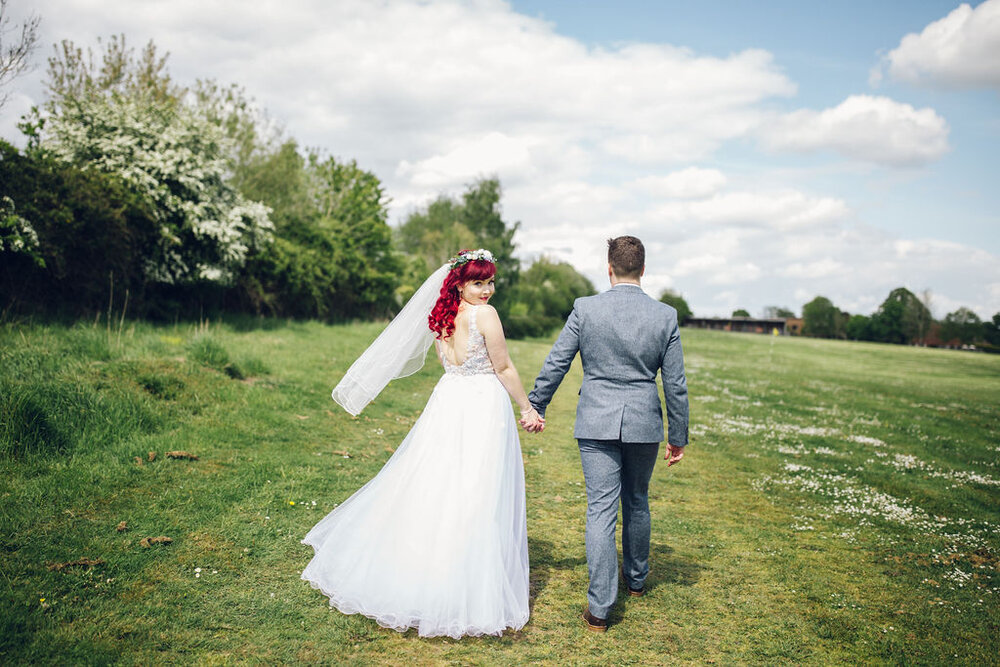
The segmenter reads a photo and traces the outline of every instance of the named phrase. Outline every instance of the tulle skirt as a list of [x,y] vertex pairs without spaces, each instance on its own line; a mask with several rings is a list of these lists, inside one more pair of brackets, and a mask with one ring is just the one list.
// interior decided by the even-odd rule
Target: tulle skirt
[[300,576],[331,599],[330,605],[347,614],[359,613],[374,619],[379,625],[401,631],[416,627],[420,636],[500,635],[506,628],[519,629],[528,621],[528,561],[523,467],[516,424],[509,398],[496,376],[445,374],[436,386],[420,418],[378,474],[310,530],[301,543],[313,546],[316,553]]

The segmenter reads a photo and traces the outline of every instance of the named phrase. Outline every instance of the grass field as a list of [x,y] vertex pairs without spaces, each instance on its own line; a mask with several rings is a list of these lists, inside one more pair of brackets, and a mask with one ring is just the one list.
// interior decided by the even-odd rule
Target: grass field
[[[999,664],[1000,658],[1000,356],[901,347],[683,330],[691,400],[692,442],[681,464],[668,469],[659,462],[652,483],[653,543],[647,596],[621,600],[603,637],[585,632],[579,619],[587,583],[583,543],[584,493],[572,428],[580,369],[574,368],[549,410],[546,433],[521,437],[527,481],[532,617],[522,631],[499,638],[425,640],[381,628],[366,618],[330,611],[325,598],[298,577],[313,551],[299,541],[313,524],[375,474],[413,423],[441,371],[430,362],[418,375],[394,383],[357,419],[329,400],[330,389],[380,326],[275,322],[199,325],[6,325],[0,329],[0,601],[0,662],[78,664],[196,662],[479,664],[832,664]],[[549,348],[546,342],[512,342],[512,355],[529,387]],[[198,456],[198,461],[165,456],[178,449]],[[144,546],[142,540],[160,535],[173,541]]]

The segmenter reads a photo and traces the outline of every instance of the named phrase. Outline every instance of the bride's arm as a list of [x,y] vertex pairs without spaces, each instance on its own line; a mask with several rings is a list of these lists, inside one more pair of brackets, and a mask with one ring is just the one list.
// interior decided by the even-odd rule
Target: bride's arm
[[477,314],[477,327],[484,337],[488,354],[497,377],[508,393],[518,405],[523,419],[536,419],[541,420],[530,403],[523,387],[518,373],[509,356],[505,338],[500,320],[495,308],[489,305],[483,305]]

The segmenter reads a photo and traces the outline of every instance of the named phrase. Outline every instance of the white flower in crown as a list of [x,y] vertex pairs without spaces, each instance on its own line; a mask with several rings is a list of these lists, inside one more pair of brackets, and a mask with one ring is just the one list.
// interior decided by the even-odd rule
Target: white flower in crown
[[488,250],[481,248],[480,249],[465,251],[461,252],[450,260],[452,270],[472,260],[483,260],[495,264],[495,259],[492,253]]

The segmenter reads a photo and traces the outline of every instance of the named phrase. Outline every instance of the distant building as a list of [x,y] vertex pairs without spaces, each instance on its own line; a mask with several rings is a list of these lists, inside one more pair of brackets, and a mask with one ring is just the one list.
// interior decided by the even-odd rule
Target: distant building
[[738,332],[779,335],[800,334],[803,320],[799,318],[760,318],[744,317],[712,318],[690,317],[683,323],[687,327]]

